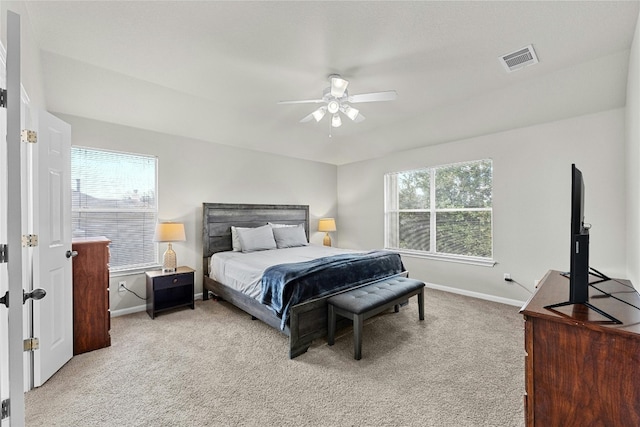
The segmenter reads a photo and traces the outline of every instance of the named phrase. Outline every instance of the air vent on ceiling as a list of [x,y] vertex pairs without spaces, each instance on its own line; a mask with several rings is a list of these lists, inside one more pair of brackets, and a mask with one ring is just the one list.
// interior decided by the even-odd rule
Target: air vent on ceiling
[[536,64],[539,62],[536,54],[534,50],[532,45],[529,45],[516,51],[502,56],[499,59],[508,72],[512,72],[521,69],[530,65]]

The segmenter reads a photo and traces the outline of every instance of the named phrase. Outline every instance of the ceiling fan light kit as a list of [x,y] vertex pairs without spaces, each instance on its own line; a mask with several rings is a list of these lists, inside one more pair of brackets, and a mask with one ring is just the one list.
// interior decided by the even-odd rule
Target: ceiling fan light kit
[[327,107],[323,106],[316,110],[312,113],[314,119],[318,122],[323,118],[327,111]]
[[330,86],[323,91],[323,97],[320,99],[313,99],[294,101],[281,101],[277,104],[325,103],[325,104],[300,120],[301,123],[309,122],[313,117],[318,122],[325,116],[328,111],[331,115],[331,127],[337,128],[343,124],[339,113],[343,113],[350,119],[355,122],[362,122],[365,118],[359,110],[348,104],[352,103],[367,102],[390,101],[397,99],[397,94],[395,91],[375,92],[349,96],[347,89],[349,82],[337,74],[333,74],[329,76]]
[[327,105],[327,109],[329,112],[329,113],[333,114],[337,113],[340,107],[340,103],[336,100],[335,99],[330,101],[329,102]]
[[344,105],[341,110],[348,117],[354,122],[359,115],[359,110],[348,105]]
[[349,83],[348,81],[343,79],[338,75],[330,75],[331,89],[331,95],[336,98],[339,98],[343,96],[346,90]]

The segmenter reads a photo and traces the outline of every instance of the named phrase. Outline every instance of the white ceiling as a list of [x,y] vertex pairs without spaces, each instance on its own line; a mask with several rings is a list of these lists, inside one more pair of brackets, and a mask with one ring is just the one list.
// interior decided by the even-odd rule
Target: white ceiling
[[[31,24],[42,51],[47,108],[53,112],[69,114],[217,143],[339,165],[410,149],[625,106],[628,53],[638,17],[639,1],[533,2],[322,2],[109,1],[28,1],[26,5]],[[317,105],[275,105],[278,100],[320,98],[330,73],[338,73],[350,81],[349,94],[397,90],[397,101],[357,104],[367,119],[359,124],[345,119],[330,139],[328,116],[320,122],[298,123]],[[530,44],[534,46],[541,63],[510,74],[499,64],[498,57]]]

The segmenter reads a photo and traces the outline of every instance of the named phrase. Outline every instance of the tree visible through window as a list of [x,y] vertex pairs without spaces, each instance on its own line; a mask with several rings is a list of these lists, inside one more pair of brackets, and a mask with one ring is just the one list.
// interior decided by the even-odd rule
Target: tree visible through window
[[155,225],[157,221],[156,178],[157,159],[155,157],[78,147],[71,148],[72,226],[73,238],[104,236],[110,239],[110,271],[134,270],[157,265],[157,245],[153,240]]
[[385,174],[385,247],[395,249],[465,257],[492,258],[492,160],[482,160],[474,162],[463,163],[418,170]]

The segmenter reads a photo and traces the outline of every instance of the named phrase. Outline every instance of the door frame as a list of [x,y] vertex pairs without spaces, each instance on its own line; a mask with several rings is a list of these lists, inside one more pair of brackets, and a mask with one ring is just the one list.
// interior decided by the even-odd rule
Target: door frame
[[7,10],[7,55],[6,59],[7,103],[7,228],[8,261],[7,265],[10,302],[8,310],[9,340],[8,346],[9,372],[9,405],[11,426],[24,426],[25,401],[24,391],[23,318],[24,314],[22,301],[23,289],[23,272],[25,268],[22,255],[22,206],[23,202],[22,193],[21,133],[20,22],[20,15]]
[[[0,350],[0,400],[4,400],[9,398],[9,387],[8,332],[8,313],[7,309],[0,306]],[[0,175],[0,243],[5,244],[7,236],[7,185],[4,173]],[[0,87],[6,87],[6,52],[4,47],[0,42]],[[8,275],[6,262],[0,262],[0,296],[4,296],[8,289]],[[0,139],[0,168],[6,170],[7,161],[6,154],[6,139]],[[0,135],[6,135],[6,111],[0,111]],[[7,418],[6,422],[0,420],[0,426],[6,426],[10,423]]]

